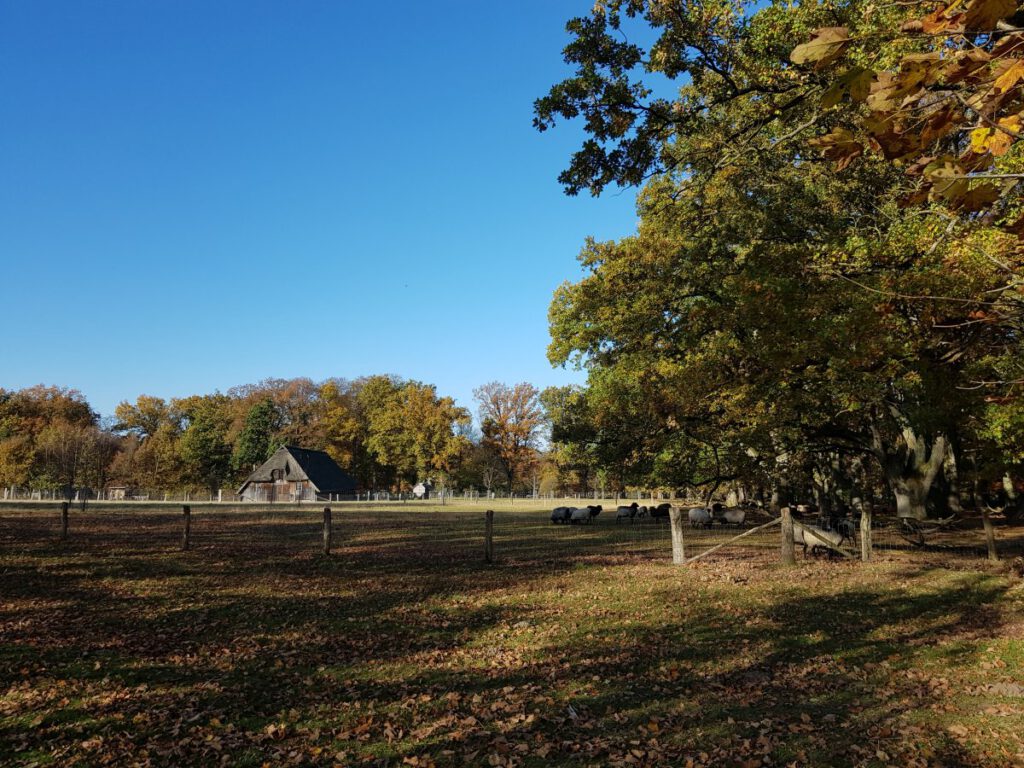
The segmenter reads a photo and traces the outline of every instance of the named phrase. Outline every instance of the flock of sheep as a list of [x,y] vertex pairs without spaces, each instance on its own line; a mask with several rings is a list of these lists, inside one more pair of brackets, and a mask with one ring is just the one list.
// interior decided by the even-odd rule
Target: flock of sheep
[[[668,519],[671,508],[671,504],[667,502],[654,506],[641,506],[636,501],[631,504],[617,507],[615,518],[617,522],[627,519],[631,520],[648,518],[653,519]],[[598,516],[603,509],[601,505],[592,505],[583,507],[569,507],[565,506],[557,507],[551,512],[551,521],[555,524],[577,524],[588,523]]]
[[599,515],[602,510],[602,505],[591,505],[583,507],[569,507],[565,506],[557,507],[552,511],[551,518],[552,523],[559,524],[575,524],[588,523]]
[[[819,517],[816,524],[802,524],[794,526],[794,543],[802,546],[806,556],[809,546],[812,554],[817,554],[819,550],[832,551],[853,540],[854,522],[848,517],[834,519]],[[746,522],[748,507],[727,507],[719,502],[706,506],[691,507],[688,511],[689,525],[694,528],[712,528],[716,523],[723,527],[743,528]],[[617,506],[615,518],[617,523],[625,520],[668,519],[673,505],[667,502],[654,506],[644,506],[634,502],[628,505]],[[557,506],[551,513],[551,523],[571,525],[589,523],[603,511],[600,504],[580,507]],[[793,509],[797,517],[801,517],[814,510],[802,505]]]
[[747,511],[744,507],[728,508],[718,502],[706,507],[694,507],[689,509],[688,516],[691,527],[710,528],[716,522],[723,526],[742,527],[746,520]]

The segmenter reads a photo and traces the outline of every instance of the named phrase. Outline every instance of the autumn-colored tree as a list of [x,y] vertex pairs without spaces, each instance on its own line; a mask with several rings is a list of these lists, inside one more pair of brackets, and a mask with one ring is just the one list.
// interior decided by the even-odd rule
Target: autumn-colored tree
[[141,394],[133,404],[123,400],[115,409],[115,429],[128,434],[111,468],[112,475],[121,483],[137,489],[171,491],[189,483],[178,445],[182,433],[184,415],[179,407],[160,398]]
[[12,484],[26,483],[38,488],[62,489],[68,495],[84,482],[95,482],[101,478],[94,471],[100,456],[108,457],[108,439],[99,429],[97,417],[81,393],[71,389],[39,385],[12,392],[0,391],[0,472]]
[[31,469],[35,461],[35,450],[31,438],[27,435],[12,435],[0,439],[0,484],[4,487],[25,485],[29,482]]
[[1024,101],[1020,85],[1024,78],[1024,30],[1015,0],[974,0],[948,3],[903,3],[880,7],[859,5],[844,26],[829,26],[813,30],[808,41],[795,47],[789,58],[802,68],[796,81],[818,100],[831,128],[814,141],[841,169],[868,150],[906,167],[908,176],[917,181],[908,202],[940,201],[954,211],[968,215],[985,209],[998,218],[1007,217],[1009,229],[1024,235],[1024,224],[1019,222],[1018,184],[1023,177],[1013,147],[1019,139]]
[[339,379],[331,379],[321,385],[319,396],[323,406],[322,427],[326,442],[325,450],[364,487],[373,487],[374,461],[367,448],[368,431],[367,423],[358,399],[359,382],[350,383]]
[[478,412],[484,444],[492,449],[505,471],[506,486],[509,493],[513,492],[515,482],[529,464],[545,423],[538,390],[531,384],[524,382],[511,386],[498,382],[491,382],[474,389],[474,397],[478,405]]
[[[885,472],[903,514],[921,516],[930,487],[953,442],[962,442],[981,401],[964,386],[987,376],[995,360],[1014,346],[1014,328],[992,313],[994,299],[1007,289],[1006,271],[999,265],[1009,238],[983,221],[953,239],[945,236],[947,222],[902,209],[913,184],[898,167],[874,155],[844,168],[816,163],[819,136],[837,111],[814,96],[811,80],[789,62],[794,36],[813,28],[842,25],[865,9],[865,4],[773,4],[746,15],[739,4],[721,3],[691,7],[637,0],[597,3],[590,17],[569,22],[574,38],[565,55],[578,71],[537,103],[537,127],[548,128],[556,117],[584,117],[590,137],[561,178],[570,192],[650,179],[640,199],[641,225],[638,236],[618,243],[588,245],[581,259],[588,274],[578,285],[561,288],[552,307],[553,362],[576,359],[604,386],[636,393],[621,401],[649,420],[657,472],[684,477],[701,473],[677,470],[698,456],[694,470],[720,463],[762,478],[781,460],[812,448],[870,454]],[[641,18],[655,30],[655,42],[645,49],[626,41],[619,30],[630,17]],[[656,97],[648,73],[687,79],[675,98]],[[850,82],[859,95],[864,83]]]
[[161,426],[171,422],[174,418],[167,402],[163,399],[146,395],[140,395],[133,404],[124,400],[115,407],[115,430],[136,433],[142,440],[154,436]]
[[469,421],[469,414],[448,397],[438,398],[435,387],[415,382],[404,382],[388,377],[380,377],[365,383],[361,393],[361,400],[367,406],[368,424],[367,446],[380,465],[389,468],[405,486],[430,478],[435,472],[448,476],[468,446],[465,439],[456,428]]

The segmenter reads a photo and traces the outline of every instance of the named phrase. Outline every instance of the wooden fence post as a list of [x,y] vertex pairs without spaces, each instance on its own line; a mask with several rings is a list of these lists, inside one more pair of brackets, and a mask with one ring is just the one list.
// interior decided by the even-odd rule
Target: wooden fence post
[[61,505],[61,525],[60,540],[63,541],[67,540],[68,536],[69,520],[69,507],[70,505],[68,501],[63,501]]
[[781,518],[782,541],[781,546],[781,558],[784,565],[790,566],[795,565],[795,556],[794,529],[792,516],[790,508],[787,506],[780,509]]
[[191,516],[191,510],[189,505],[183,505],[183,528],[181,549],[187,552],[190,548]]
[[323,554],[329,557],[331,553],[332,535],[332,515],[331,508],[328,506],[323,508],[323,521],[322,544]]
[[871,561],[873,544],[872,537],[872,518],[873,508],[871,502],[867,501],[862,506],[860,523],[861,545],[861,558],[863,562]]
[[670,510],[670,520],[672,547],[672,558],[673,564],[681,565],[686,563],[686,559],[684,539],[684,517],[682,509],[676,506],[672,506]]
[[489,564],[494,562],[493,533],[494,510],[487,510],[485,516],[485,563]]
[[983,503],[981,508],[982,514],[982,519],[986,542],[988,560],[994,562],[998,562],[999,558],[996,546],[995,531],[987,508]]

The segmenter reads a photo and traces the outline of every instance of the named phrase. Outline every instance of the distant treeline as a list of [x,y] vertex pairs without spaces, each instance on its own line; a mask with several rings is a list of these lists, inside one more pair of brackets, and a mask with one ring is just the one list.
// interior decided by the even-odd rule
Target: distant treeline
[[541,448],[546,425],[538,390],[530,384],[487,383],[475,391],[480,427],[474,427],[470,412],[428,384],[386,375],[376,375],[350,380],[271,379],[217,393],[169,399],[145,395],[118,404],[113,418],[101,420],[81,393],[72,389],[42,385],[14,391],[0,389],[0,485],[37,489],[101,489],[116,485],[149,491],[233,488],[280,446],[287,444],[327,451],[366,490],[405,490],[421,480],[432,480],[437,487],[485,490],[539,490],[542,482],[549,486],[558,480]]

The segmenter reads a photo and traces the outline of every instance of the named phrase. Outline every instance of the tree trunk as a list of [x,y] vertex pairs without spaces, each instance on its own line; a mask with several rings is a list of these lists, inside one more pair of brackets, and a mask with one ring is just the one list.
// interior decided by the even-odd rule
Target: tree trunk
[[899,438],[892,444],[887,445],[877,429],[873,429],[873,450],[881,465],[896,500],[898,517],[922,520],[927,517],[926,503],[929,491],[945,460],[949,444],[945,435],[939,434],[930,442],[904,422]]
[[943,464],[943,473],[946,485],[946,505],[949,512],[958,516],[962,514],[962,509],[958,471],[958,466],[955,452],[952,445],[947,450],[947,454]]
[[909,477],[889,478],[896,498],[897,514],[898,518],[911,518],[917,520],[924,520],[927,516],[926,502],[928,486],[921,478]]
[[788,490],[785,486],[780,484],[773,487],[769,503],[769,510],[775,515],[780,514],[781,507],[789,505]]

